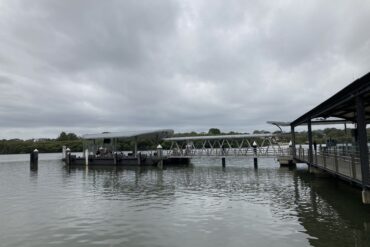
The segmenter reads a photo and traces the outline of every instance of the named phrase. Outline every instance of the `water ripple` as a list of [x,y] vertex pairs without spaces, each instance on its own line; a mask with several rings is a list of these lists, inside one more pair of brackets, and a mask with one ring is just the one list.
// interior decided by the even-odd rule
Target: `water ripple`
[[103,169],[85,168],[67,170],[60,161],[48,158],[40,160],[38,172],[29,172],[29,163],[19,161],[20,157],[11,157],[12,162],[6,161],[0,162],[0,242],[5,246],[177,246],[241,246],[245,245],[258,246],[368,246],[370,233],[370,212],[359,201],[355,192],[344,186],[332,186],[330,181],[310,178],[304,169],[290,170],[278,166],[273,159],[261,160],[258,171],[253,168],[253,161],[240,159],[229,160],[226,169],[221,168],[219,160],[209,159],[194,160],[194,166],[168,167],[164,170],[153,168],[134,167],[122,169],[108,168]]

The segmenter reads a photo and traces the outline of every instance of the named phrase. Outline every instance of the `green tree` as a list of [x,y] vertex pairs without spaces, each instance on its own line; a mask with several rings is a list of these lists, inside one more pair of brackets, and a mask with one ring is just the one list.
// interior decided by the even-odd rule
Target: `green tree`
[[79,139],[76,134],[72,133],[68,133],[67,136],[68,140],[78,140]]
[[221,131],[217,128],[210,128],[208,132],[209,135],[220,135],[221,133]]
[[64,141],[68,140],[68,138],[67,134],[63,131],[63,133],[62,131],[57,139],[59,141]]

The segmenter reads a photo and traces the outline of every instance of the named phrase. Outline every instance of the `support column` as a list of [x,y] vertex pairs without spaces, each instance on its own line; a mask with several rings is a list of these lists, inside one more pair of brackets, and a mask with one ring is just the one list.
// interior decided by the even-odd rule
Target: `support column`
[[345,134],[346,138],[346,145],[345,149],[346,147],[345,151],[345,155],[348,155],[348,148],[347,133],[347,125],[348,124],[344,123]]
[[313,163],[313,154],[312,143],[313,145],[312,138],[312,132],[311,119],[307,121],[308,129],[308,140],[309,144],[308,155],[308,159],[309,165],[312,165]]
[[363,190],[362,195],[363,203],[370,204],[370,191],[368,191],[366,187],[370,184],[369,159],[367,142],[367,138],[366,123],[365,116],[364,101],[362,96],[358,96],[356,97],[357,129],[357,135],[359,151],[361,168],[362,178],[362,184]]
[[257,169],[258,167],[258,158],[256,157],[254,157],[253,161],[254,159],[254,168]]
[[158,168],[163,169],[163,147],[159,144],[158,143],[157,150],[157,155],[159,159],[157,166]]
[[296,148],[295,133],[295,127],[293,126],[291,126],[291,134],[292,148],[292,152],[293,158],[296,158]]

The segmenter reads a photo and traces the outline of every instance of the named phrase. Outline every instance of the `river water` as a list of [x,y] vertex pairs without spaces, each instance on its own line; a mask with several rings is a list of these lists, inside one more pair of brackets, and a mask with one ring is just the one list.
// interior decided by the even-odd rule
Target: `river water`
[[184,246],[255,246],[370,246],[370,207],[362,205],[359,190],[325,176],[308,174],[306,165],[298,165],[296,169],[281,168],[274,159],[260,159],[258,170],[253,169],[253,160],[244,158],[228,158],[226,168],[221,168],[221,159],[194,159],[190,166],[165,167],[163,171],[154,167],[106,168],[92,168],[66,169],[59,159],[59,154],[40,154],[39,168],[37,172],[29,171],[29,155],[8,155],[0,156],[0,246],[159,246],[163,247]]

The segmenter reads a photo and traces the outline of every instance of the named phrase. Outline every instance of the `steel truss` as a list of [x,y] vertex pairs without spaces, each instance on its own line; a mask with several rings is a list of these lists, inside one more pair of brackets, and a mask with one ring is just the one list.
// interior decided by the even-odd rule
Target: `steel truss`
[[199,139],[191,140],[181,139],[169,140],[171,145],[169,150],[164,150],[164,154],[170,157],[186,157],[209,156],[242,156],[265,157],[275,157],[283,155],[288,155],[288,152],[286,148],[283,149],[276,141],[274,137],[270,136],[259,138],[242,137],[240,138],[229,138],[220,136],[220,138],[204,139]]

